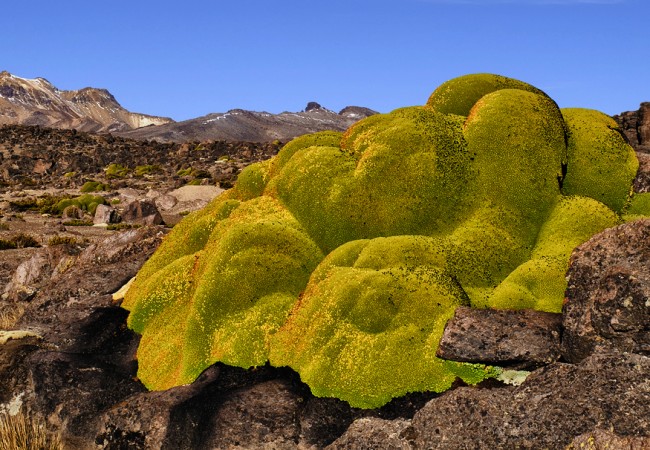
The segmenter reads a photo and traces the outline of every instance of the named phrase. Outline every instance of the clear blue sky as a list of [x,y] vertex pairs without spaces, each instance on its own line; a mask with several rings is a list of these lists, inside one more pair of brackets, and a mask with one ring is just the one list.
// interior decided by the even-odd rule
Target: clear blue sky
[[638,108],[640,101],[650,101],[650,2],[643,0],[274,0],[179,1],[119,0],[111,1],[3,1],[0,22],[0,69],[28,78],[43,76],[61,89],[76,89],[88,86],[108,88],[125,107],[133,111],[166,116],[181,120],[236,108],[275,112],[301,110],[312,100],[337,111],[347,105],[367,106],[384,113],[398,107],[425,103],[430,93],[443,81],[467,73],[492,72],[520,79],[545,90],[561,107],[576,106],[598,109],[610,114]]

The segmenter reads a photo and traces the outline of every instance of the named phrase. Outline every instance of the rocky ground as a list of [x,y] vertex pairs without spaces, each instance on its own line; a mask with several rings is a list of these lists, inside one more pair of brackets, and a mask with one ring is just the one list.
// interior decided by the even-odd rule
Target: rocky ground
[[[150,178],[134,174],[136,166],[153,163],[119,140],[117,146],[108,147],[130,171],[117,178],[107,177],[106,168],[111,161],[99,156],[103,138],[71,132],[69,152],[58,160],[52,148],[41,148],[53,132],[33,128],[0,129],[0,142],[16,139],[9,150],[6,146],[1,166],[8,178],[0,194],[0,243],[28,234],[39,246],[0,250],[0,412],[22,412],[41,419],[49,429],[61,434],[68,449],[650,449],[650,219],[634,222],[605,231],[573,251],[569,273],[569,286],[563,315],[533,312],[491,312],[459,308],[448,325],[439,350],[440,357],[495,364],[510,369],[502,381],[491,380],[474,387],[460,385],[441,395],[423,392],[395,400],[379,410],[359,410],[335,399],[315,398],[292,370],[261,367],[249,371],[217,364],[206,370],[195,383],[161,392],[148,392],[137,378],[136,351],[139,337],[126,327],[126,312],[119,307],[119,295],[115,295],[155,250],[171,225],[218,194],[219,144],[234,153],[224,160],[235,174],[246,164],[272,155],[278,148],[215,143],[213,151],[197,144],[186,146],[141,143],[138,151],[169,148],[161,153],[161,170]],[[110,185],[100,193],[108,203],[94,215],[79,211],[79,219],[24,209],[32,201],[45,195],[75,197],[87,179]],[[638,193],[650,191],[650,162],[647,153],[639,152],[642,165],[634,187]],[[210,174],[206,178],[178,175],[185,163]],[[106,227],[119,214],[124,229],[111,230]],[[97,226],[76,226],[70,220],[97,222]],[[186,185],[194,179],[206,180],[203,185]],[[250,150],[248,157],[234,148]]]

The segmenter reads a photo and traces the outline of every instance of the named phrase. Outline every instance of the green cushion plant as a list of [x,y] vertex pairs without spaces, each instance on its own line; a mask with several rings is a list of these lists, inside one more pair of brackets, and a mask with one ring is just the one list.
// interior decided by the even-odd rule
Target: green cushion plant
[[471,384],[496,375],[499,369],[440,360],[434,356],[445,323],[458,305],[561,311],[566,282],[564,275],[572,249],[599,231],[628,219],[650,215],[650,202],[642,195],[631,196],[631,185],[637,169],[636,157],[607,116],[594,110],[561,109],[541,90],[520,81],[488,73],[454,78],[437,89],[424,106],[404,108],[363,119],[343,133],[324,132],[298,138],[284,146],[274,159],[246,167],[233,188],[179,223],[140,272],[122,304],[130,311],[129,326],[143,335],[138,352],[140,378],[149,389],[163,389],[193,381],[206,368],[218,361],[246,368],[266,364],[293,367],[316,395],[337,397],[359,407],[377,407],[407,392],[446,390],[457,376]]

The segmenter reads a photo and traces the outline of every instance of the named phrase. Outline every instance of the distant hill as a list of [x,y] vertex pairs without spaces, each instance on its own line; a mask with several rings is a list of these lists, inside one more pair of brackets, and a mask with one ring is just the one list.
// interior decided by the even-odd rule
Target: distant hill
[[349,106],[337,113],[323,107],[315,102],[310,102],[303,112],[284,112],[277,114],[234,109],[224,113],[215,113],[189,120],[116,133],[121,136],[141,140],[156,140],[160,142],[177,142],[223,140],[258,142],[286,141],[298,136],[310,133],[327,130],[343,131],[358,120],[378,113],[365,107]]
[[3,70],[0,74],[0,125],[36,125],[49,128],[70,129],[95,133],[108,133],[139,140],[155,140],[159,142],[186,142],[219,140],[260,142],[285,141],[304,134],[327,130],[343,131],[353,123],[377,112],[363,107],[348,106],[338,113],[322,107],[317,102],[309,102],[304,111],[294,113],[288,112],[277,114],[234,109],[224,113],[217,113],[176,123],[173,119],[131,112],[122,107],[108,90],[89,87],[71,91],[60,90],[43,78],[28,79],[19,77]]
[[76,129],[81,131],[101,133],[123,131],[150,125],[160,125],[173,122],[172,119],[130,112],[121,106],[109,91],[104,89],[88,88],[70,91],[59,90],[44,78],[25,79],[3,71],[0,75],[0,124],[37,125],[47,127],[65,129]]

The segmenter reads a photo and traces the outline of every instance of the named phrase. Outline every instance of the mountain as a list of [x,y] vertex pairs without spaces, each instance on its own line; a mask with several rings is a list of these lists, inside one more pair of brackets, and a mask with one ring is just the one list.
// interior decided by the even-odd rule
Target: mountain
[[343,131],[358,120],[378,113],[365,107],[349,106],[337,113],[323,107],[315,102],[309,102],[304,111],[298,112],[284,112],[277,114],[234,109],[224,113],[215,113],[189,120],[116,133],[121,136],[141,140],[156,140],[160,142],[177,142],[223,140],[258,142],[270,142],[275,140],[286,141],[301,135],[326,130]]
[[3,71],[0,75],[0,124],[36,125],[53,128],[72,129],[88,132],[112,132],[129,130],[150,125],[160,125],[170,123],[172,119],[130,112],[121,106],[109,91],[103,89],[87,88],[70,91],[59,90],[44,78],[24,79]]

